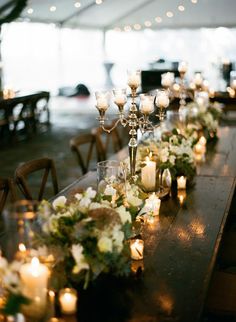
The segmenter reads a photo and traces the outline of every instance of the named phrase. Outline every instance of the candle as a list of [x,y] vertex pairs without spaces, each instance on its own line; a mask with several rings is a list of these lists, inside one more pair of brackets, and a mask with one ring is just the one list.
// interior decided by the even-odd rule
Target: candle
[[202,146],[206,146],[207,141],[205,137],[203,136],[201,136],[199,140],[199,142]]
[[115,104],[119,106],[117,107],[123,107],[125,104],[127,100],[126,91],[126,89],[115,89],[113,90],[114,100]]
[[196,73],[194,77],[194,82],[196,86],[201,86],[203,81],[203,79],[201,73]]
[[144,241],[140,239],[134,239],[136,240],[131,240],[130,245],[131,254],[131,258],[134,260],[139,260],[143,259],[144,243]]
[[161,75],[161,82],[162,86],[167,88],[171,86],[174,82],[174,73],[168,72]]
[[153,112],[154,108],[154,99],[153,97],[148,95],[142,95],[144,94],[140,95],[141,100],[140,105],[140,109],[142,113],[147,115]]
[[173,85],[173,87],[174,91],[179,92],[180,90],[180,85],[176,83]]
[[128,85],[132,90],[132,88],[137,89],[139,86],[141,82],[140,75],[140,71],[136,71],[132,72],[128,72]]
[[66,289],[62,289],[59,293],[59,300],[62,314],[72,314],[76,313],[77,303],[77,294],[76,290],[69,288],[64,288]]
[[169,104],[169,98],[166,92],[164,91],[157,91],[156,101],[156,105],[161,108],[167,108]]
[[187,178],[183,176],[179,176],[181,177],[177,177],[177,186],[178,190],[185,189],[186,189],[186,184]]
[[97,107],[98,109],[106,111],[108,108],[109,107],[108,100],[105,96],[100,96],[102,97],[97,98]]
[[18,247],[18,250],[15,256],[16,259],[18,260],[22,260],[26,259],[27,255],[29,255],[29,251],[27,251],[26,246],[22,243],[20,243]]
[[194,148],[194,152],[197,154],[204,154],[206,151],[206,149],[204,145],[202,145],[198,140],[198,143],[196,144]]
[[23,294],[32,301],[29,305],[25,306],[25,314],[32,317],[41,317],[45,313],[47,293],[47,285],[49,273],[48,268],[44,265],[39,262],[38,258],[34,257],[31,262],[23,265],[20,270],[20,274],[23,285],[22,290]]
[[188,68],[188,64],[184,61],[183,61],[179,63],[178,69],[179,73],[184,73],[185,74],[187,72]]
[[145,163],[146,164],[141,170],[141,180],[142,184],[147,191],[153,191],[155,190],[156,182],[156,162],[150,160],[149,157],[147,157]]
[[235,91],[236,89],[236,79],[234,79],[233,81],[232,79],[231,86]]
[[151,214],[153,216],[158,216],[159,214],[161,204],[161,200],[157,197],[155,193],[152,193],[150,197],[145,201],[145,206],[144,208],[148,214]]

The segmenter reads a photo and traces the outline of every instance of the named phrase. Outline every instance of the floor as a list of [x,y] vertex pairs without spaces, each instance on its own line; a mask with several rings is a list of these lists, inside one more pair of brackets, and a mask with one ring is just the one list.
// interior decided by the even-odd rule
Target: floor
[[[27,140],[23,140],[7,146],[1,147],[0,152],[0,177],[9,177],[13,176],[15,168],[20,164],[28,160],[44,157],[52,158],[55,162],[56,168],[57,169],[59,185],[60,189],[64,188],[78,178],[81,174],[75,157],[70,150],[69,141],[72,137],[81,133],[89,132],[92,127],[96,127],[98,123],[96,119],[97,115],[96,109],[92,106],[91,101],[80,101],[74,98],[69,99],[63,98],[52,98],[50,103],[51,119],[51,125],[50,127],[39,130],[37,134]],[[39,184],[39,179],[37,178],[30,183],[33,190],[36,191]],[[52,193],[48,187],[46,194],[46,197],[50,197]]]

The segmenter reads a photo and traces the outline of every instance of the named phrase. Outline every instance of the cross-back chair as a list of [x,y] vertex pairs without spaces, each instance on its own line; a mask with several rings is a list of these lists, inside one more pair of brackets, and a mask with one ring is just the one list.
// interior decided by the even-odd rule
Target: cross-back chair
[[8,178],[0,178],[0,214],[1,214],[5,206],[7,199],[7,198],[10,193],[11,197],[11,201],[15,201],[16,200],[16,196],[14,184],[12,179]]
[[[54,195],[58,193],[59,189],[58,188],[58,184],[56,171],[53,159],[45,158],[40,158],[42,159],[31,160],[17,167],[15,174],[15,181],[17,185],[23,194],[26,199],[32,200],[36,200],[41,201],[43,197],[45,190],[46,184],[48,180],[49,173],[51,173],[51,177],[53,188]],[[41,183],[39,190],[38,197],[34,198],[31,190],[30,189],[28,181],[28,177],[32,174],[42,170],[44,170]]]
[[120,134],[117,127],[113,129],[114,123],[115,125],[116,120],[109,125],[105,127],[107,128],[105,129],[112,130],[110,133],[106,133],[101,127],[99,127],[92,129],[92,133],[96,138],[96,142],[98,146],[98,148],[101,147],[105,152],[105,158],[106,160],[109,150],[111,144],[114,153],[116,153],[120,150],[122,149],[122,142]]
[[[97,161],[97,162],[105,160],[105,152],[99,142],[96,141],[96,136],[91,133],[87,134],[82,134],[75,137],[70,140],[70,144],[71,150],[76,156],[78,162],[82,172],[82,174],[84,174],[88,172],[89,168],[94,152],[96,153]],[[87,149],[87,153],[86,154],[83,150],[82,152],[82,147],[86,145],[88,147]]]

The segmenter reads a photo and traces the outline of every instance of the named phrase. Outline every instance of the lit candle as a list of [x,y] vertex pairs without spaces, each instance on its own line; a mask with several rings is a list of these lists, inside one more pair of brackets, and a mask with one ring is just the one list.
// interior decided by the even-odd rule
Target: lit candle
[[188,64],[184,61],[183,61],[179,63],[178,69],[179,73],[184,73],[185,74],[187,72],[188,68]]
[[140,95],[141,100],[140,105],[140,109],[143,114],[147,114],[147,115],[153,112],[154,108],[154,98],[152,96],[144,95]]
[[21,266],[20,273],[21,279],[23,284],[22,291],[25,296],[31,300],[31,303],[25,307],[25,314],[29,316],[35,317],[39,317],[43,315],[46,307],[47,289],[47,284],[49,275],[49,271],[47,267],[39,262],[38,258],[34,257],[30,263],[25,264]]
[[140,239],[134,239],[136,240],[131,240],[130,245],[131,254],[131,258],[134,260],[139,260],[143,259],[144,243],[144,241]]
[[117,90],[113,92],[115,93],[114,96],[114,100],[115,104],[119,105],[118,106],[122,105],[126,105],[125,104],[127,100],[127,98],[126,95],[121,91],[123,90],[118,91],[120,90]]
[[97,92],[95,93],[96,97],[97,103],[96,105],[99,110],[107,111],[105,110],[107,110],[109,106],[108,93],[102,92]]
[[15,256],[16,259],[19,260],[24,260],[27,256],[29,253],[26,248],[24,244],[22,243],[20,243],[18,247],[18,250]]
[[206,146],[207,141],[205,137],[203,136],[201,136],[199,140],[199,142],[202,146]]
[[195,146],[194,148],[194,152],[197,154],[204,154],[206,152],[206,148],[204,144],[203,146],[198,140],[198,142]]
[[147,191],[153,191],[155,190],[156,182],[156,162],[150,160],[149,157],[146,157],[145,165],[141,170],[141,180],[142,184]]
[[161,75],[161,82],[162,86],[167,88],[171,86],[172,86],[172,85],[174,82],[174,73],[168,72]]
[[161,204],[161,200],[157,197],[155,193],[152,193],[150,197],[147,200],[146,198],[144,209],[146,210],[147,214],[151,214],[153,216],[158,216],[159,214]]
[[196,73],[194,77],[194,82],[196,86],[201,86],[203,82],[203,79],[201,73]]
[[62,289],[59,293],[59,300],[62,314],[72,314],[76,313],[77,305],[77,294],[76,290],[69,288],[64,288],[66,289]]
[[141,82],[140,75],[140,71],[136,71],[132,72],[128,72],[128,85],[132,90],[132,88],[137,89],[139,86]]
[[156,101],[156,105],[161,108],[167,108],[169,104],[169,98],[166,92],[164,91],[159,91],[157,92]]
[[185,189],[186,189],[186,185],[187,179],[185,176],[179,176],[181,177],[177,177],[177,186],[178,190]]

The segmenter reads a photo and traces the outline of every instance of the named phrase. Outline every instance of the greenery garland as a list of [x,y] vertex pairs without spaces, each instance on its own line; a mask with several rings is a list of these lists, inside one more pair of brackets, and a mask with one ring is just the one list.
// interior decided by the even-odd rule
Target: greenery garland
[[[1,7],[0,8],[0,26],[5,23],[8,23],[14,20],[19,17],[21,13],[26,6],[27,4],[27,0],[18,0],[16,1],[11,1]],[[4,13],[10,8],[11,8],[10,12],[8,14],[4,16]]]

